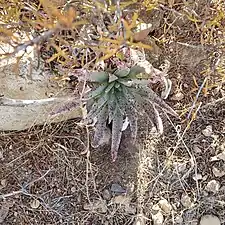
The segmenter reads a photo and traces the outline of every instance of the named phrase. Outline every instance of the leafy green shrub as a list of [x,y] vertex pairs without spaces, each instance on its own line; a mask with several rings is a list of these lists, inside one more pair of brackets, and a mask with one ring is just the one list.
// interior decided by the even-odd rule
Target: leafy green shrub
[[163,133],[163,125],[158,110],[160,109],[176,117],[177,115],[174,110],[170,107],[159,97],[158,97],[148,85],[148,80],[141,79],[137,78],[140,73],[144,72],[144,68],[138,66],[134,66],[130,68],[118,69],[112,71],[92,72],[89,79],[95,85],[95,89],[89,93],[88,100],[88,110],[87,119],[97,119],[96,128],[92,144],[95,148],[99,146],[102,138],[107,129],[107,124],[112,124],[111,153],[113,161],[116,160],[119,147],[121,141],[123,122],[124,117],[128,117],[131,133],[131,142],[134,143],[136,139],[137,131],[138,127],[137,122],[139,115],[145,115],[158,129],[159,133]]

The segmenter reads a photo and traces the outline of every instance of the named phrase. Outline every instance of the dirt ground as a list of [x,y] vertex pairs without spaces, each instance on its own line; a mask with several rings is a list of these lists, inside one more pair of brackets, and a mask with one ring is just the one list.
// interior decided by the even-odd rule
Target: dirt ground
[[[170,69],[168,75],[173,83],[172,91],[166,102],[178,112],[181,117],[180,121],[163,115],[165,133],[160,136],[155,133],[153,128],[147,123],[145,118],[139,118],[139,131],[136,146],[129,146],[129,133],[125,133],[121,145],[117,161],[113,164],[110,155],[110,146],[99,149],[88,149],[88,153],[84,153],[89,143],[89,134],[93,130],[81,126],[78,120],[71,120],[58,124],[49,124],[39,127],[33,127],[29,130],[20,132],[1,132],[0,140],[0,224],[9,225],[128,225],[197,225],[204,214],[216,215],[220,219],[221,224],[225,224],[225,111],[225,98],[224,73],[225,69],[224,46],[220,42],[218,29],[211,29],[214,43],[201,43],[201,35],[193,21],[188,20],[184,13],[184,2],[180,1],[174,5],[173,9],[161,7],[150,14],[143,14],[143,20],[155,26],[148,40],[154,47],[152,51],[147,53],[154,66],[159,67],[166,59],[170,61]],[[186,11],[194,11],[203,19],[213,15],[208,1],[187,1]],[[208,89],[200,87],[204,83],[207,76]],[[160,87],[155,86],[155,90],[160,92]],[[187,120],[193,105],[193,112]],[[218,72],[217,68],[223,68],[222,72]]]

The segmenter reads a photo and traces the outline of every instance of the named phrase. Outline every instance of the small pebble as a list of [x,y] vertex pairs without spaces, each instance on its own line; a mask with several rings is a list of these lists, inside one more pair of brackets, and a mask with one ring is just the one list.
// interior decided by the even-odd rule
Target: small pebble
[[129,205],[131,200],[130,197],[123,195],[118,195],[120,196],[116,196],[112,199],[113,203],[117,204],[128,205]]
[[162,225],[164,220],[164,218],[163,214],[159,211],[155,214],[152,214],[153,225]]
[[198,180],[202,180],[202,178],[203,178],[201,174],[194,174],[193,176],[193,180],[198,181]]
[[108,200],[110,200],[112,198],[112,194],[111,194],[110,190],[106,189],[104,189],[102,193],[102,195],[103,199]]
[[163,199],[158,202],[159,206],[162,210],[164,213],[168,214],[172,211],[172,207],[169,202],[165,199]]
[[119,194],[126,193],[126,189],[125,189],[120,185],[115,183],[111,185],[111,191],[115,193],[115,194]]
[[207,125],[209,126],[205,126],[207,127],[203,130],[202,131],[203,135],[207,137],[208,137],[212,136],[213,132],[212,130],[212,126],[211,125]]
[[205,188],[205,190],[209,192],[216,193],[218,192],[220,187],[220,183],[219,182],[215,180],[210,180],[212,181],[209,181]]
[[176,171],[180,173],[185,171],[187,167],[187,164],[185,163],[174,162],[173,165],[176,170]]
[[203,151],[196,145],[193,146],[193,151],[196,153],[201,153]]
[[201,219],[199,225],[221,225],[220,219],[216,216],[212,215],[204,215]]
[[77,189],[74,187],[71,188],[71,193],[75,193]]
[[222,171],[218,169],[215,167],[214,168],[213,166],[212,171],[215,177],[221,177],[225,175],[225,171],[223,169]]
[[183,194],[181,198],[181,204],[186,208],[190,208],[194,205],[193,204],[190,197],[186,194]]
[[35,209],[39,208],[40,204],[40,201],[36,199],[35,199],[31,201],[30,204],[31,208]]

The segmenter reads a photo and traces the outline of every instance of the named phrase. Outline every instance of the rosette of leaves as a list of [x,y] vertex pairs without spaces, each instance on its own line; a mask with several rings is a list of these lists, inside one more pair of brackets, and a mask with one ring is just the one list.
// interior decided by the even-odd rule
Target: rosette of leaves
[[114,162],[116,160],[118,151],[120,145],[124,118],[128,117],[131,134],[131,142],[135,142],[137,134],[138,125],[137,124],[138,116],[143,115],[147,117],[151,122],[158,129],[159,133],[163,133],[163,124],[159,114],[159,110],[162,110],[172,115],[177,116],[176,112],[161,99],[148,85],[148,80],[139,78],[141,73],[144,73],[144,68],[137,66],[131,68],[119,69],[111,71],[94,72],[90,73],[89,81],[93,83],[94,89],[89,93],[87,105],[88,110],[87,119],[97,119],[92,145],[95,148],[101,145],[102,139],[107,131],[107,126],[111,123],[111,155]]

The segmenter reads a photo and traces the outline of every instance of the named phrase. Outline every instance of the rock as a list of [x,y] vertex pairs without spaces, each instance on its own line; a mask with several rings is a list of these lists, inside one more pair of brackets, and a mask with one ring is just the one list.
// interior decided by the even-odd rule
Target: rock
[[0,160],[4,160],[3,152],[0,150]]
[[0,189],[3,188],[5,188],[7,183],[6,179],[2,179],[0,183]]
[[184,94],[181,92],[179,92],[175,94],[170,98],[175,101],[179,101],[183,99],[184,98]]
[[181,52],[183,54],[179,54],[177,58],[178,63],[184,65],[190,68],[193,68],[199,65],[201,61],[207,59],[208,57],[206,48],[205,48],[201,45],[193,45],[179,42],[177,43],[170,43],[172,44],[168,47],[171,48],[176,49],[177,52]]
[[183,193],[181,199],[181,203],[185,208],[189,208],[193,207],[194,204],[192,203],[191,199],[188,195],[184,193],[184,195]]
[[110,200],[112,198],[112,194],[111,194],[110,190],[106,189],[104,189],[102,193],[102,195],[103,199],[108,200]]
[[220,183],[219,182],[215,180],[210,180],[212,181],[209,181],[205,188],[206,191],[214,193],[214,194],[218,192],[220,187]]
[[202,131],[203,135],[207,137],[211,137],[213,133],[212,128],[212,127],[213,126],[210,125],[206,126],[207,127],[203,130]]
[[130,204],[125,207],[125,212],[129,214],[134,215],[136,214],[137,210],[136,206],[134,204]]
[[176,224],[180,224],[179,225],[183,224],[183,219],[181,215],[179,215],[175,217],[175,220]]
[[213,157],[212,156],[210,160],[212,161],[216,161],[221,160],[225,161],[225,151],[221,152],[223,153],[220,153],[217,155]]
[[107,205],[105,200],[97,200],[95,201],[91,202],[93,203],[88,203],[83,206],[84,210],[91,211],[97,211],[102,213],[106,213],[107,211]]
[[193,176],[193,180],[198,181],[198,180],[202,180],[203,178],[201,174],[194,174]]
[[146,225],[146,217],[142,214],[138,214],[137,216],[136,214],[136,219],[134,223],[134,225]]
[[199,225],[221,225],[220,219],[216,216],[212,215],[204,215],[201,219]]
[[115,196],[112,200],[113,203],[116,204],[125,205],[129,205],[131,200],[130,197],[123,195],[118,195],[120,196]]
[[225,171],[223,170],[218,169],[214,166],[212,169],[212,171],[215,177],[221,177],[225,175]]
[[124,210],[124,211],[129,214],[135,215],[137,210],[135,205],[131,203],[131,198],[128,196],[124,195],[120,195],[118,196],[114,196],[111,201],[111,203],[115,204],[120,205],[120,209],[122,205]]
[[163,199],[158,202],[160,208],[164,213],[168,214],[172,211],[172,207],[166,199]]
[[36,209],[39,208],[40,204],[40,201],[37,199],[35,199],[31,201],[30,204],[30,205],[32,209]]
[[113,183],[111,186],[111,192],[115,193],[116,194],[121,194],[126,193],[126,189],[125,189],[120,185],[116,183]]
[[177,172],[184,172],[186,170],[187,166],[187,164],[185,163],[174,162],[173,165]]
[[77,188],[76,187],[72,187],[71,189],[71,193],[75,193],[77,190]]
[[[59,122],[67,119],[76,118],[81,116],[81,112],[76,110],[72,110],[60,115],[54,116],[54,117],[50,115],[53,111],[64,105],[67,97],[73,94],[68,91],[63,91],[66,89],[60,86],[52,79],[52,75],[47,73],[44,69],[44,63],[40,62],[39,68],[37,68],[38,60],[34,47],[29,47],[29,48],[20,61],[18,67],[18,71],[15,71],[16,65],[16,57],[12,57],[6,60],[1,60],[0,65],[0,114],[2,119],[0,121],[0,130],[23,130],[29,128],[35,124],[39,125],[52,122]],[[17,106],[11,104],[16,100],[25,100],[29,101],[34,100],[39,100],[39,103],[30,104],[25,107]],[[4,51],[8,52],[9,46],[1,45],[0,56]],[[50,98],[54,101],[49,101],[50,97],[54,97],[57,99]],[[57,98],[63,96],[66,98]],[[9,100],[12,102],[9,105]],[[41,99],[42,104],[39,104]],[[13,49],[9,50],[9,51],[13,51]],[[42,103],[44,99],[45,103]]]
[[201,153],[203,151],[196,145],[193,146],[193,151],[196,153]]
[[153,214],[152,215],[153,225],[162,225],[164,220],[164,218],[163,214],[159,211],[157,213]]

